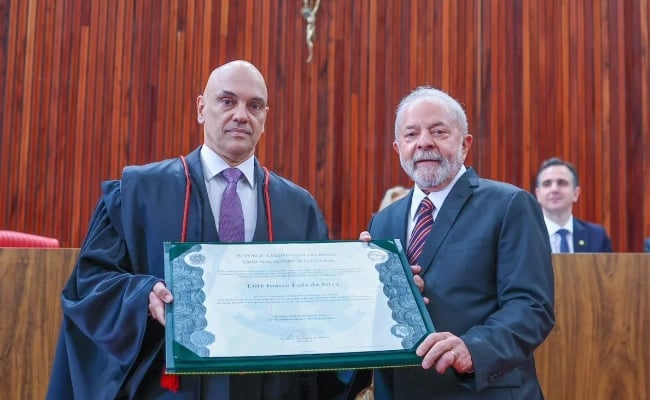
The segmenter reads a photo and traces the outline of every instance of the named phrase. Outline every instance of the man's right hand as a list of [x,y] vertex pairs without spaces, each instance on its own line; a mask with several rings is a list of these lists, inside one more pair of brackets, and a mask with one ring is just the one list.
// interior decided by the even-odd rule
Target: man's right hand
[[173,297],[170,291],[168,290],[163,282],[157,282],[154,286],[152,290],[149,295],[149,304],[148,306],[150,315],[163,326],[165,326],[165,304],[169,304],[173,301]]

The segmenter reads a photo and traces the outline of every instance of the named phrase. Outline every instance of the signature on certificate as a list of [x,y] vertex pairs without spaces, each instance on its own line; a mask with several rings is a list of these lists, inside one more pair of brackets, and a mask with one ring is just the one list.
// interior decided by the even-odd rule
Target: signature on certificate
[[326,338],[320,329],[312,328],[299,327],[291,329],[284,333],[280,338],[280,340],[294,341],[299,342],[309,342],[313,341],[317,339],[322,339]]

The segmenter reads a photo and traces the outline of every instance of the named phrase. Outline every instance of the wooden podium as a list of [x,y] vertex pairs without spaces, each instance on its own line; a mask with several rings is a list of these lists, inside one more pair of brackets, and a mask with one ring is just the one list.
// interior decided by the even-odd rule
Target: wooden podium
[[650,253],[592,253],[580,254],[554,255],[556,326],[547,339],[535,353],[538,373],[545,396],[548,400],[597,400],[650,399]]
[[[588,254],[554,255],[557,325],[547,340],[536,352],[538,372],[546,398],[550,400],[595,400],[650,399],[650,288],[650,254],[622,253],[618,254]],[[75,263],[78,249],[26,249],[0,248],[0,299],[5,316],[0,327],[0,379],[2,398],[13,399],[41,399],[45,397],[61,321],[60,293]]]
[[40,249],[0,248],[0,304],[2,304],[3,321],[0,325],[0,389],[1,397],[5,399],[44,399],[47,391],[51,366],[61,323],[61,291],[73,268],[79,249]]

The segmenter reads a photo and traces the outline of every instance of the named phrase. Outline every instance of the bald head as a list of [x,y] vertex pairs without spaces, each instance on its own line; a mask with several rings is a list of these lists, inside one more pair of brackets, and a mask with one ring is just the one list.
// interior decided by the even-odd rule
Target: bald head
[[227,86],[227,82],[241,81],[245,81],[247,85],[257,89],[263,94],[263,98],[265,105],[268,99],[268,94],[265,80],[261,72],[250,62],[243,60],[235,60],[222,65],[213,70],[209,77],[204,90],[204,95],[211,90]]
[[268,93],[265,81],[260,71],[248,61],[238,60],[223,65],[217,68],[210,74],[203,93],[197,97],[197,121],[204,125],[204,144],[216,153],[231,166],[236,166],[253,156],[257,144],[264,130],[266,117],[268,112],[267,99]]

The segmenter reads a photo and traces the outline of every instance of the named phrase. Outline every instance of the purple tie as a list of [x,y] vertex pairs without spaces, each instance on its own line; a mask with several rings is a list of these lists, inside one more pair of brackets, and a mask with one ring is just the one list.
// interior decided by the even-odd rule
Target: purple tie
[[237,193],[237,182],[242,178],[242,172],[236,168],[229,168],[222,171],[222,175],[227,181],[227,185],[222,198],[220,211],[219,234],[220,241],[225,242],[244,242],[244,220],[242,206],[240,199]]
[[427,238],[433,227],[433,218],[432,214],[435,206],[427,196],[420,203],[416,216],[416,223],[411,236],[407,250],[407,259],[411,265],[416,265],[424,247]]

